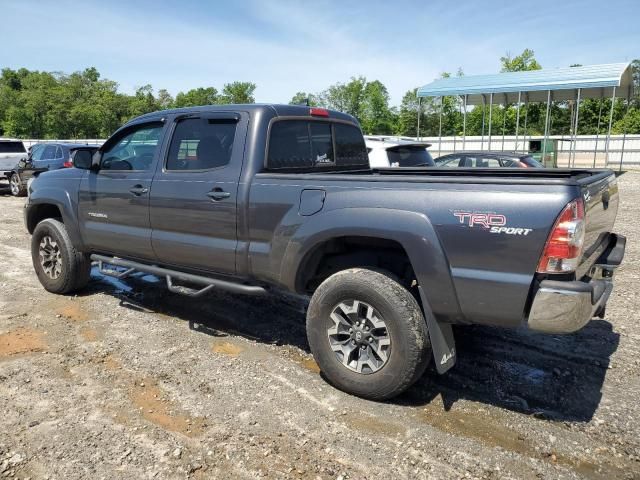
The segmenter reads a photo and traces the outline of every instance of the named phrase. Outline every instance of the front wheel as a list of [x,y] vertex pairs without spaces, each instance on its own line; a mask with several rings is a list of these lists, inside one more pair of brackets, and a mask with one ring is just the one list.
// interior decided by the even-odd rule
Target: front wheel
[[336,273],[324,281],[312,295],[307,316],[307,335],[313,355],[328,381],[341,390],[369,399],[382,400],[396,396],[413,384],[424,372],[431,357],[431,348],[424,316],[414,296],[388,274],[363,268],[353,268]]
[[27,192],[18,174],[14,172],[11,176],[9,181],[11,194],[16,197],[25,197]]
[[34,268],[40,282],[47,291],[59,294],[67,294],[83,288],[89,281],[91,265],[89,257],[75,249],[67,232],[64,223],[56,219],[45,219],[36,226],[31,239],[31,251]]

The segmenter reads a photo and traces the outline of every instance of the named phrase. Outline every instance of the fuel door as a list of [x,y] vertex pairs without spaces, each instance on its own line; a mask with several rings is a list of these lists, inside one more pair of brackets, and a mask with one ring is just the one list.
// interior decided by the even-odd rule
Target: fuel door
[[324,205],[326,194],[325,190],[319,189],[304,189],[301,193],[299,209],[299,214],[303,216],[310,216],[321,211]]

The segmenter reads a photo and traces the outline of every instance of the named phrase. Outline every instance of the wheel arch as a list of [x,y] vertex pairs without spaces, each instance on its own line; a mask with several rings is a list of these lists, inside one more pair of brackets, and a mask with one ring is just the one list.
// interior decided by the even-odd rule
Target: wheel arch
[[33,193],[29,199],[25,209],[25,224],[29,233],[32,234],[38,223],[47,218],[59,218],[65,225],[66,229],[73,244],[77,249],[81,250],[83,246],[82,238],[80,234],[76,213],[77,209],[75,203],[71,198],[68,192],[60,192],[55,189],[43,188]]
[[[404,253],[419,285],[423,288],[433,311],[443,321],[457,322],[462,321],[462,317],[446,254],[433,227],[426,215],[403,210],[376,208],[347,208],[329,211],[313,217],[314,221],[304,223],[289,241],[282,263],[280,278],[282,284],[299,293],[310,294],[306,280],[316,268],[315,263],[321,263],[326,258],[318,253],[326,250],[328,245],[355,239],[366,239],[368,248],[377,249],[376,241],[382,250],[394,250],[399,254]],[[367,266],[356,262],[344,267]]]

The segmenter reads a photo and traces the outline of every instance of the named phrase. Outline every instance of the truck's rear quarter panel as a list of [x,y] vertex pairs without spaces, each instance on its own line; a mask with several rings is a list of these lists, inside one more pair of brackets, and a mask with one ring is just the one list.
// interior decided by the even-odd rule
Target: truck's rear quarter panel
[[[272,274],[279,269],[290,241],[305,223],[319,221],[319,217],[340,209],[373,212],[368,220],[373,228],[384,216],[375,216],[375,209],[396,210],[422,214],[435,230],[448,264],[448,277],[437,280],[439,286],[425,293],[436,306],[438,297],[450,293],[443,290],[449,285],[454,284],[454,297],[460,314],[457,321],[509,326],[517,326],[522,323],[537,264],[544,244],[557,215],[568,202],[579,194],[578,188],[560,184],[505,184],[443,183],[407,181],[347,175],[333,176],[258,174],[251,185],[249,212],[250,239],[249,253],[251,269],[256,277],[273,281]],[[490,228],[461,219],[460,213],[504,215],[504,228],[528,230],[526,234],[492,233]],[[301,216],[298,210],[303,189],[320,189],[327,192],[323,209],[315,215]],[[412,263],[423,261],[428,252],[424,252],[424,258],[412,258]]]

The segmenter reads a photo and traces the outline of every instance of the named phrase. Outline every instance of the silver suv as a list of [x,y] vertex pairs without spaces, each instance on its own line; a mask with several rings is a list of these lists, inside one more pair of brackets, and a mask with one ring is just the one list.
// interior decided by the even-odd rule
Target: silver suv
[[26,150],[22,141],[18,140],[0,139],[0,180],[5,179],[8,181],[14,168],[21,159],[27,156]]

